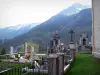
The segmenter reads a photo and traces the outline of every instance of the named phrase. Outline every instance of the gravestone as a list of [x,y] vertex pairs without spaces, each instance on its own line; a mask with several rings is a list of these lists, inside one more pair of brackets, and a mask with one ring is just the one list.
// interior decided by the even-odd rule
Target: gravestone
[[59,56],[56,54],[49,54],[48,59],[47,57],[48,61],[48,75],[59,75]]
[[46,57],[47,58],[48,58],[49,52],[49,46],[47,46]]
[[34,46],[31,46],[31,52],[30,56],[30,60],[32,63],[34,59],[35,60],[36,53],[34,51]]
[[26,41],[24,47],[25,51],[25,55],[27,52],[27,48],[28,46]]
[[60,46],[60,51],[58,52],[64,52],[65,50],[64,43],[61,43]]
[[63,75],[64,73],[64,53],[60,52],[58,53],[57,53],[59,57],[58,61],[59,59],[59,74],[57,75]]
[[74,58],[75,58],[76,54],[76,46],[74,42],[70,42],[69,45],[69,46],[71,53],[71,57]]
[[59,37],[58,33],[55,32],[52,37],[52,40],[50,40],[50,46],[49,44],[50,51],[48,52],[52,53],[56,53],[59,52],[60,40],[60,35]]
[[12,45],[10,48],[10,56],[13,57],[14,55],[14,47]]
[[[48,61],[48,75],[63,75],[64,71],[64,53],[60,53],[64,50],[63,43],[61,43],[60,39],[58,38],[60,38],[58,34],[56,32],[53,36],[53,38],[54,39],[50,40],[50,44],[49,49],[50,49],[49,51],[47,47],[47,53],[46,57]],[[61,46],[62,46],[62,47],[61,48]]]
[[76,45],[76,52],[78,52],[78,44],[76,42],[75,47]]

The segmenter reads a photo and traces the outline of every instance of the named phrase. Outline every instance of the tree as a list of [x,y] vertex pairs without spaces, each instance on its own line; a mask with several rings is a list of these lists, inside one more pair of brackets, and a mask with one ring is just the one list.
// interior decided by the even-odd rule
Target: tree
[[3,47],[0,53],[2,55],[4,55],[6,53],[6,49],[4,48]]

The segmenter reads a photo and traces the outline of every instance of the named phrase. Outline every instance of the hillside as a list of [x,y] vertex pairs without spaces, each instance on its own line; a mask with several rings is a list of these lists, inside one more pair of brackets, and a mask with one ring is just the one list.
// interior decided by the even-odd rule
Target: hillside
[[[34,46],[34,50],[35,52],[39,52],[39,45],[37,44],[35,44],[31,42],[27,42],[28,47],[31,49],[31,46]],[[25,52],[24,45],[25,44],[21,44],[19,52]]]
[[80,34],[84,33],[85,32],[89,34],[89,38],[91,37],[92,33],[92,21],[91,8],[87,9],[85,9],[76,14],[70,16],[66,16],[64,15],[58,14],[50,18],[50,19],[43,23],[35,27],[30,31],[24,34],[14,38],[14,39],[8,41],[3,44],[2,47],[14,45],[13,46],[19,45],[25,42],[25,41],[29,41],[30,43],[30,41],[41,45],[42,47],[46,47],[48,43],[48,42],[51,38],[52,32],[58,31],[58,32],[60,36],[62,41],[66,44],[69,42],[70,38],[68,31],[69,33],[69,29],[73,29],[75,32],[75,37],[74,37],[76,41],[79,40]]
[[30,24],[20,24],[15,26],[11,26],[3,28],[0,28],[0,34],[3,34],[1,35],[0,36],[0,40],[6,41],[8,39],[12,39],[17,36],[21,35],[29,31],[35,27],[35,26],[39,24],[40,23],[32,23]]

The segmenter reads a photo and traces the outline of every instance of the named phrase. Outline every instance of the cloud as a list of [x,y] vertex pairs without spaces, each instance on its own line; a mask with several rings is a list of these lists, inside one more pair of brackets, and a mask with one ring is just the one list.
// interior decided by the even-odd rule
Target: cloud
[[89,0],[0,0],[0,27],[5,27],[18,24],[23,23],[33,23],[42,22],[48,19],[52,16],[56,14],[65,8],[66,8],[70,5],[74,3],[79,3],[84,4],[91,5],[91,1]]

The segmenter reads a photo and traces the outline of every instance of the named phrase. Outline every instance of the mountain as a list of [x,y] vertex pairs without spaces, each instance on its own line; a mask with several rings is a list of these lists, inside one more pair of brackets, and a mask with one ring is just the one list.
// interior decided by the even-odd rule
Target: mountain
[[25,42],[33,42],[41,45],[41,46],[46,48],[46,47],[48,43],[51,38],[52,33],[56,31],[59,33],[60,37],[60,38],[62,41],[63,42],[66,44],[70,41],[69,30],[72,29],[75,31],[74,40],[77,41],[78,41],[80,37],[80,33],[81,34],[85,32],[88,33],[89,38],[89,40],[92,34],[92,15],[91,8],[87,8],[89,9],[85,9],[76,14],[70,16],[58,15],[58,14],[52,17],[48,20],[43,23],[42,23],[39,25],[34,27],[33,29],[26,33],[22,35],[18,36],[13,39],[8,41],[1,45],[2,47],[5,46],[3,47],[8,46],[12,46],[10,45],[16,46],[21,44]]
[[3,34],[1,35],[0,36],[1,41],[2,40],[7,39],[12,39],[17,36],[23,34],[27,32],[33,28],[37,25],[39,24],[37,23],[34,23],[30,24],[21,24],[14,26],[12,26],[4,28],[0,28],[0,34]]
[[87,5],[83,5],[79,3],[77,3],[73,4],[72,6],[70,6],[66,9],[65,9],[58,14],[61,14],[67,16],[68,16],[79,13],[80,11],[84,9],[89,8]]
[[65,43],[65,44],[69,44],[68,43],[70,40],[69,30],[72,29],[73,29],[75,33],[74,38],[74,40],[78,42],[81,34],[85,32],[88,34],[89,38],[89,41],[92,34],[92,13],[91,15],[92,11],[91,8],[86,8],[88,9],[84,9],[82,10],[78,13],[71,15],[67,16],[63,14],[59,14],[59,13],[56,15],[52,17],[46,21],[42,23],[41,24],[36,26],[32,29],[26,33],[16,37],[11,40],[6,41],[5,43],[0,45],[0,47],[8,47],[12,45],[13,46],[21,45],[22,43],[27,42],[33,42],[40,45],[42,47],[46,48],[46,45],[47,47],[49,40],[53,37],[51,36],[53,32],[57,31],[59,33],[61,41]]
[[[32,23],[32,24],[20,24],[15,26],[7,27],[6,28],[0,28],[0,34],[2,34],[2,35],[0,35],[0,40],[13,39],[15,37],[25,33],[27,32],[37,25],[37,23]],[[70,15],[76,14],[76,13],[80,12],[81,10],[88,8],[88,6],[85,5],[82,5],[82,4],[76,3],[67,8],[67,9],[65,9],[56,15],[65,15],[63,17],[70,16]],[[56,19],[57,18],[58,19],[60,16],[56,16],[56,18],[52,18],[52,19],[50,19],[50,20],[54,21],[53,19]],[[3,33],[3,34],[2,33]]]

